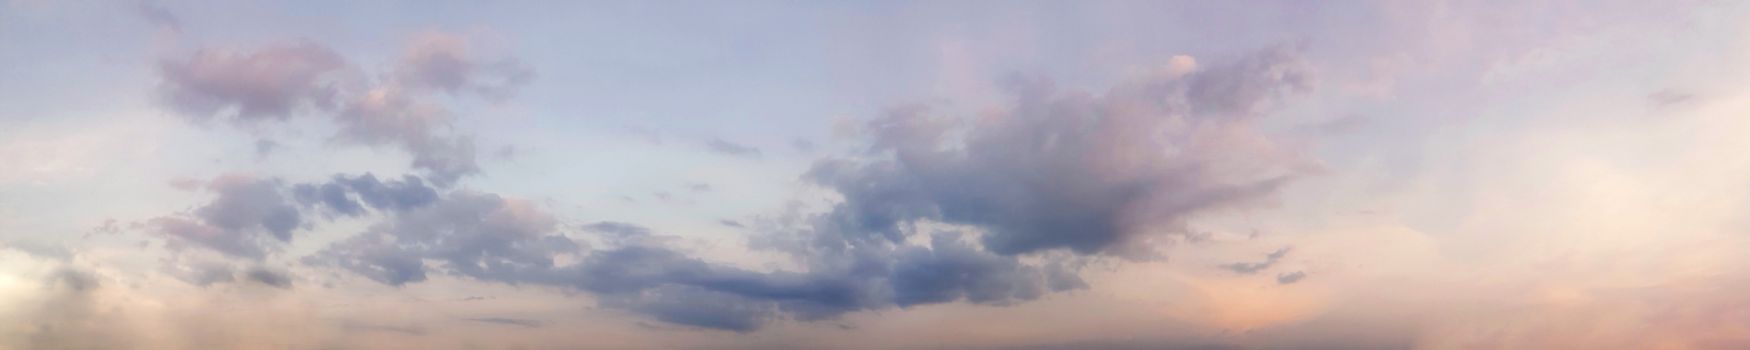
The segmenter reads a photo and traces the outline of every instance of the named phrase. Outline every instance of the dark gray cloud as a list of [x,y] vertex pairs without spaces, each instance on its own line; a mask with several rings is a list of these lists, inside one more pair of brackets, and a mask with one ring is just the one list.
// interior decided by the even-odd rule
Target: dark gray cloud
[[425,181],[417,176],[405,175],[399,180],[382,181],[376,178],[374,174],[368,173],[358,176],[335,174],[329,182],[301,184],[292,187],[292,193],[299,202],[307,206],[319,205],[335,213],[347,216],[363,215],[366,206],[381,211],[399,212],[428,205],[436,201],[439,195],[436,189],[426,185]]
[[720,139],[712,139],[706,143],[707,148],[712,151],[717,153],[734,156],[749,157],[758,157],[762,155],[761,150],[757,148],[734,143]]
[[241,175],[224,175],[207,183],[207,189],[217,195],[212,201],[187,214],[160,217],[150,220],[150,226],[157,232],[177,242],[194,244],[232,256],[259,259],[263,258],[275,241],[282,243],[291,241],[293,232],[304,224],[303,217],[295,204],[282,193],[284,185],[276,179],[264,179]]
[[740,222],[735,220],[727,219],[721,219],[718,223],[726,227],[739,228],[746,228],[746,226]]
[[[438,192],[419,177],[408,175],[396,180],[380,181],[371,173],[356,176],[336,174],[327,182],[288,185],[278,178],[260,178],[244,175],[225,175],[205,183],[205,189],[216,194],[212,200],[188,213],[155,218],[148,221],[150,229],[180,244],[190,244],[236,257],[259,259],[293,239],[293,232],[312,224],[307,218],[320,209],[327,213],[345,216],[361,216],[368,207],[383,212],[402,212],[429,205],[438,199]],[[185,271],[186,279],[203,285],[214,280],[203,276],[210,274]]]
[[292,282],[290,277],[285,272],[277,271],[263,267],[255,267],[245,272],[244,276],[247,280],[269,286],[282,289],[287,289],[292,287]]
[[1019,80],[1012,84],[1016,102],[1009,110],[974,121],[933,116],[926,107],[901,108],[868,123],[864,130],[873,138],[868,158],[819,161],[804,178],[839,191],[846,199],[825,218],[850,241],[901,241],[901,226],[921,219],[976,226],[989,230],[981,242],[990,251],[1010,255],[1058,249],[1136,257],[1149,256],[1149,232],[1175,232],[1191,214],[1263,198],[1306,171],[1309,165],[1291,151],[1277,147],[1251,125],[1283,95],[1308,90],[1309,74],[1293,51],[1271,50],[1230,63],[1175,76],[1156,77],[1121,85],[1101,95],[1060,91],[1043,82]]
[[1289,247],[1284,247],[1266,255],[1266,260],[1254,263],[1235,263],[1220,265],[1221,268],[1241,274],[1253,274],[1267,269],[1271,267],[1286,255],[1292,249]]
[[1305,272],[1301,271],[1295,271],[1293,272],[1279,274],[1276,278],[1277,284],[1291,284],[1299,282],[1307,276]]
[[[910,247],[882,252],[869,251],[863,256],[835,257],[804,272],[758,272],[711,263],[647,240],[625,239],[651,236],[648,228],[617,222],[600,222],[582,226],[584,230],[610,236],[613,247],[585,251],[566,244],[546,215],[534,211],[522,212],[496,196],[462,192],[431,207],[404,214],[357,237],[334,245],[306,262],[345,268],[380,282],[395,285],[423,281],[430,273],[444,273],[489,281],[560,286],[590,292],[607,306],[647,314],[663,322],[739,332],[752,331],[774,319],[819,320],[854,311],[960,301],[1001,305],[1038,298],[1048,291],[1086,287],[1075,277],[1072,282],[1048,281],[1047,272],[1009,257],[984,252],[953,234],[939,234],[930,247]],[[557,255],[578,253],[583,257],[570,265],[554,265]],[[493,217],[517,219],[495,225],[475,221]],[[508,211],[522,214],[491,214]]]
[[263,120],[284,120],[305,109],[332,107],[340,91],[332,76],[348,66],[339,55],[325,47],[310,42],[297,42],[262,48],[252,52],[239,52],[215,49],[202,49],[186,59],[160,61],[159,72],[163,80],[157,91],[170,108],[195,121],[222,119],[241,124],[248,124]]
[[360,234],[332,246],[317,255],[304,259],[308,263],[341,267],[386,284],[398,285],[426,280],[428,272],[424,260],[440,261],[445,272],[485,280],[511,282],[534,278],[552,269],[555,255],[580,250],[578,243],[554,232],[556,220],[530,203],[505,199],[496,195],[466,191],[450,193],[431,205],[400,213]]
[[[1073,273],[1058,266],[1044,269],[1020,263],[1016,258],[984,252],[957,234],[939,233],[930,245],[865,251],[856,256],[825,257],[802,272],[757,272],[704,261],[663,245],[648,228],[634,224],[604,221],[578,226],[581,230],[607,237],[605,249],[587,250],[561,233],[553,218],[529,203],[477,192],[451,191],[430,205],[393,213],[388,220],[305,259],[310,265],[339,267],[385,284],[398,285],[422,281],[437,273],[505,283],[559,286],[592,293],[607,306],[643,313],[669,323],[735,331],[750,331],[776,319],[819,320],[854,311],[960,301],[999,305],[1034,299],[1049,291],[1086,287]],[[564,255],[577,256],[570,265],[555,264]]]
[[959,240],[956,235],[938,234],[932,237],[932,248],[908,247],[900,251],[892,275],[894,302],[900,306],[946,302],[964,300],[975,303],[1000,304],[1039,298],[1045,291],[1044,278],[1037,269],[1026,268],[1017,261],[980,250]]
[[768,305],[730,294],[717,293],[694,287],[665,286],[651,289],[643,293],[622,295],[607,299],[610,305],[647,314],[661,321],[675,324],[746,333],[756,330],[764,323],[776,317],[776,312]]

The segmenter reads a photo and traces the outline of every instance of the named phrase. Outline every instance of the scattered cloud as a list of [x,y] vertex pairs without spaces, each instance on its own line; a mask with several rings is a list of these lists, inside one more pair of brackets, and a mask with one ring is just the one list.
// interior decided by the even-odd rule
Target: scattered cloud
[[1284,273],[1277,276],[1276,279],[1277,283],[1282,285],[1297,283],[1306,277],[1306,273],[1302,271],[1293,271],[1295,272]]
[[1273,266],[1290,252],[1291,247],[1284,247],[1266,255],[1266,259],[1262,262],[1250,263],[1234,263],[1223,265],[1220,267],[1240,274],[1253,274],[1268,269]]
[[328,48],[306,41],[269,46],[248,52],[219,49],[203,49],[184,59],[163,60],[158,67],[162,82],[157,91],[168,107],[195,122],[204,122],[217,119],[245,126],[265,121],[285,120],[298,113],[333,108],[341,91],[336,78],[348,66],[343,57]]
[[534,78],[534,71],[516,59],[483,60],[475,55],[467,38],[443,32],[427,32],[418,35],[406,49],[395,71],[395,77],[400,84],[409,88],[438,90],[450,94],[473,93],[498,102],[512,96],[518,89],[527,84]]
[[464,320],[483,323],[495,324],[522,327],[525,328],[537,328],[543,326],[545,323],[538,320],[512,318],[494,317],[481,317],[479,318],[464,318]]
[[720,139],[712,139],[706,143],[707,148],[712,151],[721,154],[735,156],[756,158],[761,156],[762,152],[757,148],[734,143]]

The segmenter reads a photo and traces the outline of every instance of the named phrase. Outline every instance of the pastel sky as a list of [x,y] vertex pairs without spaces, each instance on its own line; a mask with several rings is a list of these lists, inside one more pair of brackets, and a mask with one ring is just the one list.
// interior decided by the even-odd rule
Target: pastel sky
[[1750,4],[1726,1],[626,1],[262,1],[0,0],[0,349],[1750,349],[1750,75]]

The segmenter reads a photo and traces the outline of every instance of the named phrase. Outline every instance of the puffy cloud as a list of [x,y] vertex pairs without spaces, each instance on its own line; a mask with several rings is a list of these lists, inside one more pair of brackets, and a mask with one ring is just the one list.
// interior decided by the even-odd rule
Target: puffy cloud
[[[334,140],[357,145],[398,147],[412,156],[411,167],[425,171],[431,182],[446,187],[463,177],[480,172],[473,137],[448,130],[454,117],[446,107],[427,101],[432,90],[456,94],[466,92],[493,100],[506,99],[533,77],[532,70],[513,59],[486,61],[473,57],[464,38],[431,32],[413,42],[384,81],[373,82],[358,73],[359,69],[328,48],[309,42],[275,45],[248,52],[217,49],[203,49],[186,58],[165,60],[160,65],[161,86],[158,91],[169,108],[196,122],[219,118],[254,129],[262,127],[261,121],[278,121],[304,115],[327,115],[340,127]],[[258,143],[258,154],[267,154],[273,143]]]
[[911,247],[901,251],[892,275],[895,304],[903,306],[964,300],[976,303],[1000,304],[1037,298],[1045,292],[1044,281],[1038,270],[1024,267],[1017,261],[979,250],[958,240],[955,235],[938,234],[933,237],[931,248]]
[[399,180],[382,181],[376,178],[374,174],[368,173],[358,176],[334,175],[329,182],[300,184],[292,186],[292,192],[299,202],[307,206],[321,205],[333,212],[347,216],[358,216],[364,214],[365,205],[381,211],[403,211],[424,206],[436,201],[439,195],[436,189],[426,185],[424,180],[416,176],[405,175]]
[[555,219],[526,201],[503,198],[493,194],[457,190],[428,206],[400,213],[360,234],[332,246],[316,256],[308,257],[306,261],[314,264],[339,266],[383,283],[397,285],[425,280],[427,276],[426,259],[438,260],[449,273],[495,281],[520,281],[553,268],[555,255],[579,250],[579,246],[569,238],[551,233],[557,225]]
[[[206,183],[204,188],[216,194],[211,201],[185,214],[164,216],[148,220],[151,229],[180,243],[189,243],[235,257],[260,259],[292,240],[294,232],[311,224],[307,219],[314,209],[320,208],[345,216],[361,216],[367,207],[386,212],[398,212],[429,205],[437,200],[437,190],[426,185],[421,178],[409,175],[398,180],[382,181],[368,173],[359,176],[335,175],[327,182],[288,185],[278,178],[261,178],[237,174],[224,175]],[[182,275],[205,276],[211,274],[202,272]],[[193,277],[197,281],[212,280],[206,277]]]
[[1188,217],[1205,211],[1261,199],[1308,170],[1311,164],[1256,130],[1253,125],[1282,95],[1309,90],[1309,71],[1292,50],[1271,50],[1230,63],[1154,77],[1121,85],[1101,95],[1059,91],[1044,83],[1024,81],[1014,83],[1015,103],[1011,108],[976,120],[941,118],[920,107],[898,109],[865,125],[875,157],[867,159],[840,159],[818,162],[806,178],[836,190],[846,199],[826,217],[835,231],[847,233],[844,241],[823,243],[860,245],[878,241],[899,242],[903,225],[925,219],[986,229],[982,244],[993,252],[1009,255],[1064,249],[1083,254],[1108,254],[1136,257],[1151,255],[1146,244],[1157,232],[1174,232]]
[[276,179],[265,179],[233,174],[219,177],[207,183],[207,190],[218,194],[213,200],[187,214],[159,217],[149,221],[155,231],[179,242],[190,243],[233,256],[260,259],[273,247],[272,242],[289,242],[293,233],[303,225],[304,219],[296,205],[282,193],[284,186]]
[[445,186],[464,176],[479,172],[472,137],[438,133],[449,124],[451,117],[446,109],[423,101],[399,89],[389,88],[378,88],[351,99],[335,117],[342,127],[338,139],[364,145],[391,145],[399,147],[413,156],[413,167],[427,171],[433,181]]
[[194,121],[204,121],[216,118],[247,125],[262,120],[284,120],[303,110],[315,108],[325,109],[333,107],[340,91],[332,76],[348,66],[339,55],[325,47],[309,42],[297,42],[262,48],[252,52],[240,52],[218,49],[203,49],[185,59],[160,61],[159,72],[163,80],[158,91],[168,106]]
[[465,38],[443,33],[431,32],[420,35],[405,51],[395,71],[395,77],[399,83],[410,88],[441,90],[449,94],[474,93],[490,99],[501,100],[514,94],[516,90],[534,78],[533,70],[514,59],[505,59],[488,61],[474,56]]

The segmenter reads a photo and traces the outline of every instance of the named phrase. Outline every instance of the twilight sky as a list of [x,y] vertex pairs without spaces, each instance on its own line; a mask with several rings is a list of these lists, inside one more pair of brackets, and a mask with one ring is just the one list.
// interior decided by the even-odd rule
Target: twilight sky
[[1750,4],[1721,1],[1174,1],[620,2],[0,0],[0,349],[1750,349],[1750,106]]

